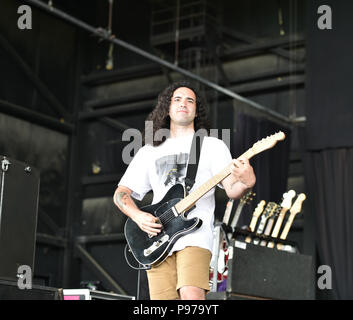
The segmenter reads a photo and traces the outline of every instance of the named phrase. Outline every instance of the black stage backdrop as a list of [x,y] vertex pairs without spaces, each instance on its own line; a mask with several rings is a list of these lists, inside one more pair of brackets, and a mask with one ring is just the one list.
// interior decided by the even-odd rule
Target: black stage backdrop
[[307,187],[310,191],[310,195],[316,222],[317,247],[321,264],[330,266],[332,270],[332,288],[333,298],[342,299],[353,299],[353,236],[352,232],[353,222],[353,206],[351,199],[353,192],[353,149],[344,148],[340,149],[325,150],[306,153],[305,160],[306,181]]
[[254,156],[250,161],[254,169],[257,180],[253,190],[257,194],[254,200],[249,206],[245,207],[239,221],[238,226],[249,225],[253,211],[258,203],[262,200],[267,202],[272,201],[277,203],[281,202],[283,193],[286,192],[287,185],[291,131],[268,120],[260,118],[256,118],[239,112],[236,116],[235,130],[235,134],[233,142],[233,156],[238,157],[251,147],[255,143],[260,140],[280,131],[284,131],[286,138],[282,141],[280,141],[272,148]]
[[[353,66],[352,60],[353,50],[353,25],[352,21],[353,1],[349,0],[324,0],[316,1],[310,0],[308,4],[307,35],[306,97],[306,107],[307,127],[306,145],[307,149],[314,150],[353,146],[353,110],[353,92],[352,88]],[[321,30],[318,26],[318,19],[323,15],[316,12],[321,5],[329,5],[332,13],[332,30]]]
[[[353,93],[351,81],[353,73],[352,57],[353,53],[353,25],[352,21],[353,1],[347,0],[334,1],[330,0],[323,1],[308,1],[307,13],[307,58],[306,111],[307,123],[304,141],[304,145],[307,151],[304,160],[306,182],[315,217],[317,247],[318,251],[320,264],[330,266],[332,270],[332,289],[333,297],[339,299],[353,299],[353,248],[352,237],[353,223],[351,198],[353,194],[353,137],[352,133],[353,115]],[[332,30],[320,30],[317,23],[320,16],[317,9],[322,5],[329,5],[332,12]]]

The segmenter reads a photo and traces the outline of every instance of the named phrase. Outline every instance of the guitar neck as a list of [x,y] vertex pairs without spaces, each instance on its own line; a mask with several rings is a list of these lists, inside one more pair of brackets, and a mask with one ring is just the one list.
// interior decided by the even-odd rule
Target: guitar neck
[[278,234],[283,222],[285,214],[288,210],[288,208],[282,208],[277,220],[271,236],[274,238],[275,238],[279,235]]
[[[232,163],[231,163],[213,177],[207,181],[197,189],[186,197],[177,203],[174,207],[179,214],[180,214],[188,210],[205,194],[219,183],[224,179],[231,174],[231,167]],[[274,146],[276,142],[285,138],[284,132],[279,132],[275,134],[261,140],[256,143],[249,149],[238,158],[251,159],[255,155]]]
[[[275,216],[274,218],[273,216],[269,218],[267,223],[266,226],[265,230],[263,234],[266,236],[269,236],[273,225],[274,224]],[[260,243],[261,246],[265,246],[267,243],[267,241],[266,240],[262,240]]]
[[[292,214],[289,216],[284,228],[280,237],[280,239],[285,240],[286,240],[288,234],[293,222],[294,218],[296,214]],[[280,243],[277,244],[277,249],[280,250],[282,250],[284,248],[284,244]]]
[[228,225],[229,220],[233,206],[234,201],[233,199],[229,199],[229,201],[227,203],[225,212],[223,218],[222,222],[227,225]]
[[237,224],[241,213],[244,206],[244,203],[240,203],[238,206],[232,221],[231,223],[231,227],[233,228],[236,227]]
[[260,220],[259,226],[258,227],[256,231],[256,233],[261,234],[263,233],[266,223],[269,217],[267,216],[262,216]]
[[253,216],[251,222],[249,226],[250,231],[253,232],[255,231],[255,228],[258,218],[257,216]]
[[284,240],[286,239],[293,222],[295,215],[296,214],[291,214],[288,219],[284,228],[280,237],[280,239]]
[[[231,174],[231,163],[222,170],[217,174],[211,178],[202,185],[197,189],[176,204],[175,208],[179,214],[190,209],[200,198],[224,179]],[[240,156],[249,159],[257,154],[250,149],[244,153]]]
[[[285,215],[285,214],[288,210],[288,208],[282,208],[280,213],[278,217],[274,228],[271,235],[272,238],[277,238],[278,234],[283,222]],[[274,248],[275,245],[274,242],[270,241],[267,246],[270,248]]]
[[217,174],[211,178],[198,188],[176,204],[175,208],[179,214],[188,210],[205,194],[219,183],[231,173],[230,169],[231,165],[232,164],[230,164]]
[[267,223],[266,228],[264,232],[264,235],[269,236],[271,232],[273,224],[274,224],[275,218],[276,217],[273,217],[269,218],[269,219]]

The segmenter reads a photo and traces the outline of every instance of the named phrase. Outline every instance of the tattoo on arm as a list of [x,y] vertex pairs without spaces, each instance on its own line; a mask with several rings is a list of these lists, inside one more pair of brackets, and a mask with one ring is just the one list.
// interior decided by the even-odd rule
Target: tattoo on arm
[[125,209],[127,204],[127,200],[130,199],[131,199],[129,194],[125,192],[117,192],[116,195],[116,201],[118,205],[121,209]]

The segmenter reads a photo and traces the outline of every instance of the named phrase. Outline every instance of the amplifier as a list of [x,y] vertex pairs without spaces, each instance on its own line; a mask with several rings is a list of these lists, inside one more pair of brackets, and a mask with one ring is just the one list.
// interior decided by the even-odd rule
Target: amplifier
[[63,300],[63,290],[58,288],[47,287],[43,286],[33,285],[31,289],[19,289],[17,282],[4,280],[0,280],[0,300]]
[[313,261],[312,257],[296,253],[291,253],[247,243],[242,243],[242,247],[231,246],[228,263],[227,296],[256,299],[275,299],[292,300],[315,299],[315,277]]
[[33,275],[37,218],[40,174],[38,170],[22,162],[2,156],[0,156],[0,263],[0,278],[10,280],[17,280],[18,269],[22,264],[30,267]]

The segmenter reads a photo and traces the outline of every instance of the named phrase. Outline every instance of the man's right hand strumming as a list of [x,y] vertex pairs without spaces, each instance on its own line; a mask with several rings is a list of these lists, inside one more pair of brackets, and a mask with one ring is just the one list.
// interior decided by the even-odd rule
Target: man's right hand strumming
[[157,218],[151,214],[146,212],[140,211],[140,213],[135,215],[132,219],[140,228],[142,230],[146,232],[150,235],[155,236],[159,233],[161,232],[162,225],[159,222],[158,218]]
[[155,236],[161,232],[162,225],[159,222],[158,218],[151,214],[147,212],[141,211],[137,206],[131,197],[132,190],[126,187],[118,186],[114,194],[113,200],[115,204],[120,210],[137,224],[141,230],[149,234],[150,235]]

